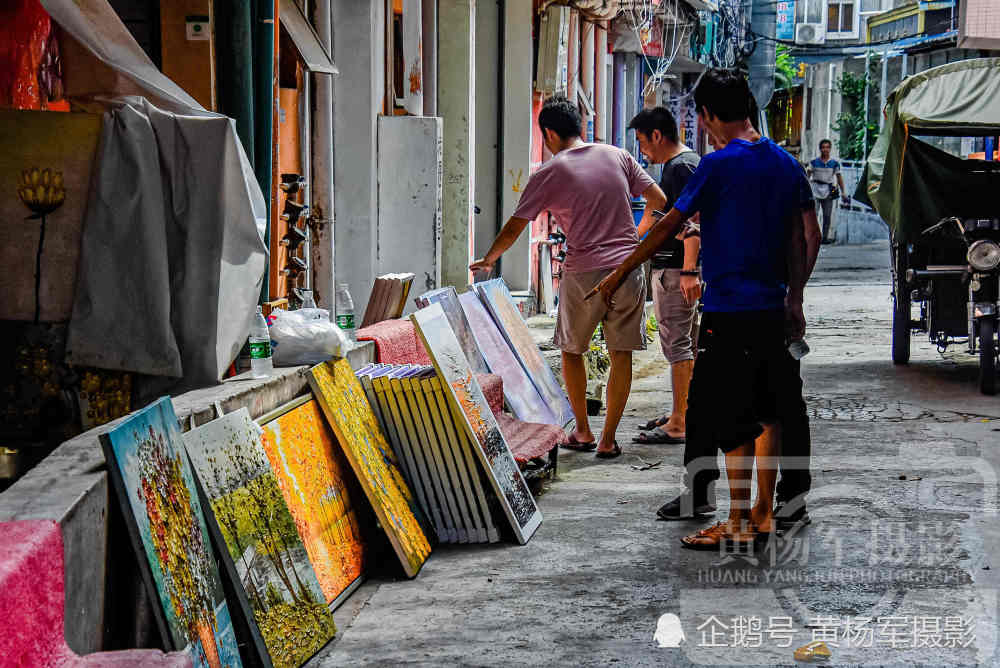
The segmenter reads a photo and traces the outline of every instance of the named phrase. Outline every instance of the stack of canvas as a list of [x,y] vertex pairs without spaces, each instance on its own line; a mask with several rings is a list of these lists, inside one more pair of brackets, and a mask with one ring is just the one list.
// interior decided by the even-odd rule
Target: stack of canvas
[[490,484],[484,480],[473,448],[460,424],[455,421],[449,400],[432,366],[374,364],[356,372],[383,432],[391,444],[404,477],[416,496],[419,505],[440,541],[450,543],[496,542],[500,537],[491,510]]
[[361,325],[362,328],[388,319],[396,319],[402,316],[415,275],[411,273],[398,273],[396,274],[387,274],[376,278]]

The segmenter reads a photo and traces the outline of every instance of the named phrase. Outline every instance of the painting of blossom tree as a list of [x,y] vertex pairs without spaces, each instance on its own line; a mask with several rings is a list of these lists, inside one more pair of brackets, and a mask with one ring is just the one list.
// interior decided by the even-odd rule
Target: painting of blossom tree
[[336,628],[321,587],[275,474],[271,468],[262,442],[263,430],[254,422],[246,407],[184,433],[186,449],[205,496],[210,528],[218,532],[216,544],[224,544],[223,561],[229,576],[245,595],[240,602],[256,623],[255,639],[259,656],[268,658],[275,668],[298,668],[335,636]]
[[242,665],[221,581],[212,553],[208,531],[170,397],[164,397],[130,417],[101,437],[112,483],[116,491],[150,596],[161,604],[154,607],[159,628],[168,649],[185,651],[198,668],[236,668]]

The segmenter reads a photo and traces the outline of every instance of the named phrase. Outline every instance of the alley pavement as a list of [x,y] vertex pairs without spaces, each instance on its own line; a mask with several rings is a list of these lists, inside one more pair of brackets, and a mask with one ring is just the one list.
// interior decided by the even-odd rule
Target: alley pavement
[[[976,360],[955,347],[943,353],[915,334],[911,365],[895,368],[890,360],[889,252],[886,243],[865,246],[824,247],[807,292],[808,342],[813,350],[802,364],[813,439],[813,490],[807,502],[813,523],[759,552],[738,555],[682,550],[679,539],[712,521],[658,522],[654,511],[680,490],[682,446],[630,446],[636,425],[661,413],[670,401],[668,368],[656,344],[635,358],[633,392],[618,436],[626,454],[610,463],[582,453],[561,451],[559,476],[538,500],[544,521],[528,545],[439,546],[415,580],[369,580],[337,614],[339,637],[308,666],[378,665],[597,666],[795,665],[793,650],[814,640],[824,640],[832,655],[827,665],[918,666],[999,665],[997,610],[998,573],[997,472],[1000,468],[1000,398],[978,394]],[[727,513],[728,491],[719,484],[719,520]]]

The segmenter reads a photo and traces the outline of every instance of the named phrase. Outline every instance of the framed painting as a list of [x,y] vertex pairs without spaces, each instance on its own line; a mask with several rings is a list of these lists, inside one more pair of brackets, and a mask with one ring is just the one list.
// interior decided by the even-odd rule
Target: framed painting
[[396,465],[390,448],[379,428],[371,408],[358,380],[346,359],[340,358],[314,366],[308,374],[309,381],[323,412],[392,545],[407,576],[415,577],[431,552],[431,545],[417,519],[412,497]]
[[502,377],[504,394],[507,404],[518,419],[525,422],[557,424],[557,418],[541,396],[507,342],[476,293],[470,290],[459,297],[461,306],[471,325],[471,330],[491,372]]
[[415,300],[418,307],[423,308],[432,303],[440,303],[474,373],[481,374],[489,372],[489,367],[478,345],[467,317],[461,305],[458,294],[454,287],[449,286],[424,293]]
[[567,397],[551,369],[542,356],[516,306],[511,299],[509,291],[502,278],[478,283],[473,286],[541,396],[553,413],[559,426],[566,426],[574,417]]
[[461,346],[439,304],[432,304],[410,316],[445,387],[445,392],[457,421],[461,416],[461,422],[467,434],[476,446],[475,451],[509,521],[518,542],[525,544],[541,523],[541,515],[505,439],[500,431],[489,405],[462,351]]
[[316,576],[325,601],[334,609],[362,582],[370,553],[359,517],[359,509],[363,496],[352,476],[349,466],[327,425],[317,402],[310,394],[282,406],[257,420],[262,429],[262,445]]
[[336,627],[326,599],[262,443],[263,432],[245,407],[184,433],[183,438],[189,459],[197,477],[208,521],[225,569],[237,592],[247,617],[255,622],[251,626],[258,652],[264,664],[280,668],[298,668],[336,635]]
[[184,651],[191,657],[193,665],[200,668],[238,667],[242,664],[223,587],[211,549],[209,534],[178,423],[170,398],[164,397],[135,413],[109,432],[100,435],[113,487],[120,503],[144,580],[152,599],[160,603],[153,606],[156,622],[167,649]]

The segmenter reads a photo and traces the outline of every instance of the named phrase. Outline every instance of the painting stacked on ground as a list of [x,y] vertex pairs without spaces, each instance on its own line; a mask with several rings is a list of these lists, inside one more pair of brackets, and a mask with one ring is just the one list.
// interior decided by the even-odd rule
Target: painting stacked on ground
[[136,548],[148,567],[149,579],[161,604],[158,619],[167,635],[164,640],[173,649],[182,649],[190,655],[195,666],[217,668],[242,666],[218,571],[213,558],[207,528],[170,398],[166,396],[138,412],[101,438],[115,487],[119,495]]
[[411,316],[440,377],[450,390],[447,394],[455,410],[457,420],[461,420],[469,431],[469,435],[478,445],[478,455],[501,502],[519,542],[526,542],[541,522],[541,515],[497,423],[479,384],[473,375],[460,344],[439,304],[432,304]]
[[331,603],[363,574],[368,553],[358,518],[358,506],[361,502],[361,493],[352,479],[348,464],[340,448],[335,442],[315,400],[310,400],[263,425],[263,446],[315,572],[326,601]]
[[211,513],[226,547],[230,573],[239,580],[271,661],[278,668],[297,668],[335,636],[336,629],[322,590],[262,442],[262,431],[244,408],[186,433],[184,439],[192,464],[208,499]]
[[417,510],[409,490],[395,461],[395,457],[380,429],[359,381],[346,359],[337,359],[313,367],[310,372],[310,383],[326,417],[390,540],[408,577],[414,577],[430,554],[431,546],[415,516]]
[[496,279],[475,284],[474,288],[483,301],[540,394],[554,414],[560,426],[565,426],[573,417],[572,409],[565,392],[539,351],[524,320],[513,301],[503,279]]

